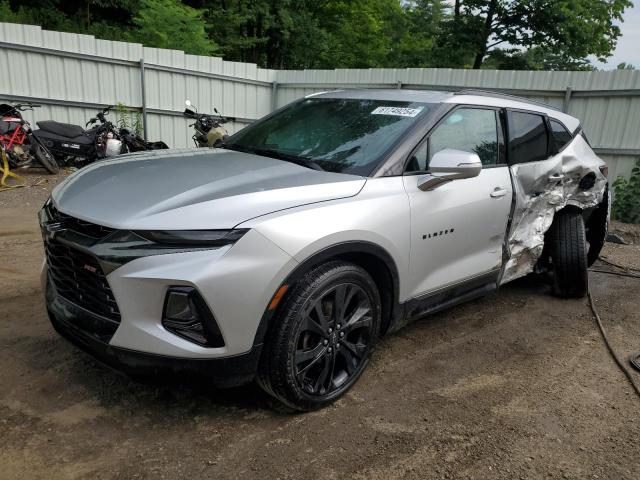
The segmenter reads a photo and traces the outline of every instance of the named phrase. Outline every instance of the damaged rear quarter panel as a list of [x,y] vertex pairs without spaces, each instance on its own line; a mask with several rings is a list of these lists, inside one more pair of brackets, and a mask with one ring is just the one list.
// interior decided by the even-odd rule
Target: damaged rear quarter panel
[[[583,209],[594,207],[602,201],[608,179],[602,174],[599,167],[605,164],[592,150],[581,135],[577,135],[563,151],[546,160],[528,163],[515,164],[510,167],[514,188],[515,206],[507,242],[507,259],[500,283],[502,284],[531,273],[543,252],[545,235],[552,223],[556,212],[570,205]],[[591,171],[596,174],[596,180],[592,188],[584,190],[579,187],[580,180]]]

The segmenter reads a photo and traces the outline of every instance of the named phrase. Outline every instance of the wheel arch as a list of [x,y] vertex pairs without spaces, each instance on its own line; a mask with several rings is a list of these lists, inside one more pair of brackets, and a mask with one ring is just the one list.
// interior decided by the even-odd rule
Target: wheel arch
[[[283,285],[292,285],[314,267],[332,260],[341,260],[353,263],[365,269],[371,276],[377,285],[382,304],[382,321],[381,332],[384,334],[394,322],[402,314],[399,299],[399,276],[396,264],[391,255],[382,247],[374,243],[365,241],[349,241],[339,243],[325,248],[315,253],[300,263],[285,279],[274,292],[274,297]],[[266,337],[269,327],[279,308],[271,309],[267,306],[260,321],[254,340],[253,345],[261,345]],[[277,307],[287,301],[287,294],[285,293]]]
[[[588,254],[588,265],[590,266],[596,261],[605,242],[608,231],[610,208],[609,189],[607,185],[604,192],[602,201],[595,206],[584,208],[578,205],[572,204],[568,204],[554,214],[553,222],[564,213],[574,213],[581,214],[583,218],[585,226],[587,240],[590,246]],[[544,249],[541,258],[542,262],[546,261],[546,258],[549,254],[550,235],[551,227],[545,233]]]

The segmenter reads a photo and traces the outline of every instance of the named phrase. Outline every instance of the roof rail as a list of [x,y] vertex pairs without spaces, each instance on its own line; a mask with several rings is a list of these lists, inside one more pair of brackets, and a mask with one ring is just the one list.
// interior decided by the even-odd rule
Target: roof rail
[[515,100],[523,102],[537,105],[557,111],[562,111],[558,108],[540,101],[532,100],[522,97],[505,93],[487,90],[477,89],[464,89],[453,93],[456,95],[474,95],[492,97],[497,98],[501,98],[509,100]]

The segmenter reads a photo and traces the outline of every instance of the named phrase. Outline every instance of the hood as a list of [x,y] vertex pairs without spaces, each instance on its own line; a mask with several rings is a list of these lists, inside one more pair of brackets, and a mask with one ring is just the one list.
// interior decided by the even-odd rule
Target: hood
[[366,179],[359,176],[318,171],[281,160],[233,151],[184,149],[144,152],[113,160],[102,161],[84,168],[71,176],[54,190],[52,196],[54,203],[61,212],[89,222],[113,228],[146,230],[157,229],[224,229],[231,228],[249,219],[277,211],[312,203],[354,196],[363,188]]

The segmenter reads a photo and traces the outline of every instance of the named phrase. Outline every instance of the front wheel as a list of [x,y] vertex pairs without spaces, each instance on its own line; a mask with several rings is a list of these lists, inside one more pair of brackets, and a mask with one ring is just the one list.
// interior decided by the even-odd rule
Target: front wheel
[[374,346],[379,335],[381,319],[381,306],[380,297],[375,283],[369,274],[359,266],[347,262],[333,261],[314,269],[297,282],[279,310],[267,340],[258,378],[259,384],[271,395],[290,408],[301,411],[309,411],[324,407],[337,399],[350,389],[360,376],[368,363]]
[[51,174],[57,174],[59,171],[59,166],[54,157],[48,150],[45,146],[41,145],[39,142],[35,142],[32,146],[34,150],[34,156],[43,167]]

